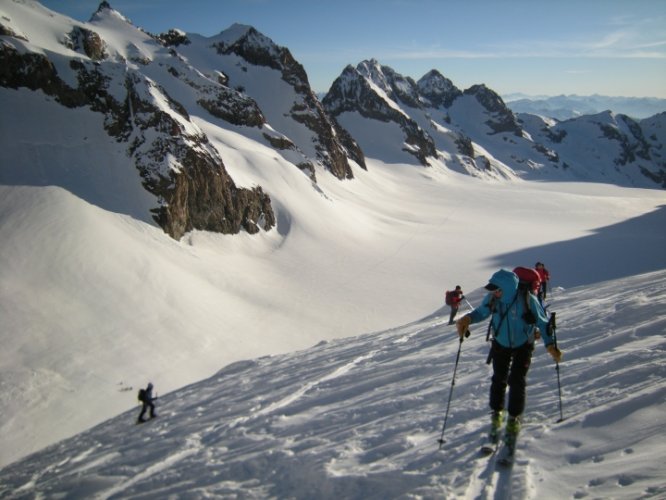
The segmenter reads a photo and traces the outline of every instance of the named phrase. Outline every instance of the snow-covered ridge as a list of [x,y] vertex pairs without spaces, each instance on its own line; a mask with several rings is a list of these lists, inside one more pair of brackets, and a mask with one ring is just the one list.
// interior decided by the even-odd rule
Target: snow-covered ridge
[[[551,310],[558,312],[558,342],[565,355],[560,367],[561,400],[554,365],[542,345],[537,346],[529,375],[528,406],[518,445],[517,462],[511,470],[495,466],[495,458],[479,458],[478,449],[488,425],[487,396],[489,370],[485,362],[488,347],[480,327],[463,343],[442,450],[438,443],[458,345],[453,328],[446,326],[448,311],[441,310],[417,322],[383,332],[320,344],[305,351],[232,364],[208,379],[158,398],[158,419],[135,427],[136,408],[83,433],[50,447],[0,471],[0,494],[4,499],[31,496],[93,496],[100,499],[118,496],[203,496],[261,498],[479,498],[657,498],[666,494],[666,464],[659,458],[666,443],[664,421],[666,386],[665,337],[666,319],[658,313],[666,306],[666,271],[661,271],[552,293]],[[469,301],[478,302],[481,293],[468,293]]]
[[[356,69],[349,65],[333,84],[323,103],[328,111],[359,140],[361,147],[371,155],[381,154],[381,158],[399,158],[403,161],[415,161],[429,167],[442,158],[449,168],[484,178],[559,180],[570,179],[585,180],[598,179],[623,185],[651,187],[665,185],[666,169],[658,139],[647,126],[626,116],[607,113],[606,123],[590,128],[578,125],[593,120],[586,115],[563,123],[530,115],[515,115],[498,94],[481,84],[462,91],[437,71],[429,71],[417,83],[374,60],[360,62]],[[390,134],[394,140],[385,143],[381,153],[376,152],[376,136]],[[651,142],[644,138],[649,134],[654,137]]]

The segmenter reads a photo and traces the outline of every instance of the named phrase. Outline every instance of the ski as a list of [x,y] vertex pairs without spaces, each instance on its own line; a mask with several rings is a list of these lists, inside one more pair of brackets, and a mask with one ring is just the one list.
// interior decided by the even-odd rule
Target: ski
[[501,449],[498,455],[497,464],[503,467],[510,467],[514,464],[515,456],[515,447],[511,446],[505,444]]
[[136,425],[140,425],[151,421],[155,419],[159,415],[155,415],[151,417],[150,417],[147,419],[140,420],[138,419],[137,418]]
[[481,456],[487,456],[494,455],[498,450],[502,435],[501,426],[501,415],[496,415],[491,425],[491,429],[488,435],[484,439],[484,441],[481,446],[479,452]]
[[495,454],[499,448],[499,437],[499,436],[495,439],[488,437],[484,443],[480,446],[479,452],[481,456],[489,456]]
[[496,452],[498,448],[498,444],[487,443],[483,445],[482,445],[479,450],[479,454],[483,457],[492,455]]

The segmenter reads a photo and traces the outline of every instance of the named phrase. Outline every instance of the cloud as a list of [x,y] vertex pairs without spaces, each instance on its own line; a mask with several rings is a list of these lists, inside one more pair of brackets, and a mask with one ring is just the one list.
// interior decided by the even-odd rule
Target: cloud
[[646,39],[646,36],[625,30],[618,30],[596,37],[581,38],[576,40],[560,40],[556,39],[497,41],[491,46],[480,46],[463,50],[454,48],[432,47],[417,48],[413,46],[389,50],[383,57],[390,59],[416,60],[421,59],[509,59],[532,58],[550,59],[571,58],[598,58],[621,59],[637,58],[666,59],[666,38],[656,39]]

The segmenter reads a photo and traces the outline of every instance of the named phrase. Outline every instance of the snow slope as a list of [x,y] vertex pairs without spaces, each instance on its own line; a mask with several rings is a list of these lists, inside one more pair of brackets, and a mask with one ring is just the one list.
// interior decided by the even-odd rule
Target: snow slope
[[[370,172],[359,171],[353,183],[323,182],[319,191],[304,188],[307,178],[294,169],[262,169],[254,175],[276,176],[272,185],[280,201],[278,230],[258,235],[221,236],[197,231],[178,243],[150,224],[92,206],[60,188],[0,186],[0,254],[2,342],[2,465],[113,416],[133,402],[136,387],[151,379],[164,393],[194,382],[235,361],[306,348],[320,341],[382,330],[423,317],[442,305],[444,290],[460,283],[465,289],[480,286],[496,267],[547,261],[557,285],[569,287],[666,268],[664,253],[664,225],[663,192],[587,184],[488,183],[433,167],[425,173],[406,165],[384,165],[372,161]],[[251,163],[263,153],[247,151]]]
[[[60,497],[77,498],[407,498],[663,498],[666,493],[666,465],[662,459],[666,440],[666,373],[665,340],[666,270],[573,288],[553,290],[550,311],[557,311],[559,345],[566,355],[560,366],[562,401],[560,408],[555,367],[542,345],[537,346],[529,377],[528,404],[514,468],[497,468],[494,458],[479,458],[478,448],[489,421],[486,404],[490,370],[484,362],[487,351],[484,327],[479,325],[462,345],[449,418],[441,451],[437,445],[451,384],[458,343],[453,327],[445,326],[449,314],[445,307],[419,321],[382,332],[328,342],[300,352],[234,363],[210,378],[162,397],[158,402],[159,419],[141,426],[132,425],[138,411],[134,409],[0,471],[0,495],[4,498]],[[475,305],[482,299],[482,289],[467,295]],[[565,420],[558,424],[561,409]]]

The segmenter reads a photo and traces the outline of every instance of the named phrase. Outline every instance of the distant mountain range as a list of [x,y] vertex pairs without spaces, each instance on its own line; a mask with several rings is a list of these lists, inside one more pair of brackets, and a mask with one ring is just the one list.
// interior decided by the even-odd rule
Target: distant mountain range
[[588,180],[644,187],[666,187],[666,158],[664,154],[666,112],[639,121],[613,112],[600,112],[560,121],[537,114],[517,113],[518,100],[511,109],[496,92],[481,84],[462,90],[434,69],[417,81],[371,59],[345,68],[321,101],[311,89],[305,71],[288,50],[250,26],[235,25],[211,38],[174,30],[156,35],[144,32],[104,1],[86,24],[50,11],[34,0],[7,1],[0,21],[0,100],[3,110],[0,156],[0,184],[60,185],[89,202],[114,211],[151,218],[176,239],[194,228],[225,233],[268,231],[277,224],[268,185],[238,186],[228,167],[241,176],[244,162],[213,145],[208,134],[234,133],[288,161],[316,184],[320,175],[331,175],[340,180],[354,180],[354,169],[366,169],[365,157],[429,167],[445,168],[486,179]]
[[483,85],[476,85],[462,91],[436,70],[432,70],[417,82],[399,74],[375,60],[361,62],[357,67],[347,66],[323,100],[324,107],[356,140],[366,154],[388,161],[397,158],[409,163],[410,156],[426,167],[436,158],[443,159],[448,167],[474,176],[483,177],[577,180],[591,180],[641,186],[666,185],[663,151],[666,112],[638,122],[624,115],[606,112],[583,116],[562,122],[530,114],[517,114],[511,111],[498,94]]
[[610,111],[620,114],[624,114],[635,119],[640,119],[649,117],[659,113],[666,112],[666,99],[653,98],[615,97],[596,95],[586,96],[570,95],[548,96],[531,96],[517,93],[504,95],[503,98],[510,109],[516,113],[527,113],[540,115],[561,120],[565,120],[589,114],[596,114],[606,111]]

